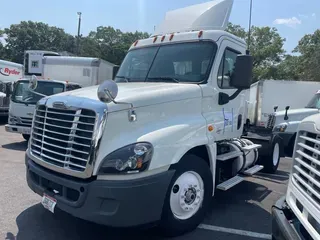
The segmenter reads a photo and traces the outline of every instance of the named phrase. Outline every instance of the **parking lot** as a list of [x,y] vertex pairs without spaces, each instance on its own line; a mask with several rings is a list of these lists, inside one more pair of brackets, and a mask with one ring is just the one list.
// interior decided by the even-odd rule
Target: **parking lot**
[[[154,229],[145,230],[137,229],[112,229],[94,224],[78,219],[59,211],[54,215],[42,207],[39,196],[33,193],[28,187],[25,180],[24,153],[28,145],[19,134],[8,134],[4,129],[5,119],[2,119],[0,126],[0,174],[1,178],[0,185],[0,239],[6,239],[10,240],[17,239],[41,239],[45,240],[50,239],[131,239],[135,237],[142,239],[161,239]],[[212,200],[212,206],[203,223],[198,229],[184,236],[174,239],[183,239],[216,240],[221,239],[225,240],[260,239],[271,239],[271,205],[285,193],[291,166],[291,159],[283,158],[280,164],[279,170],[275,175],[259,174],[238,185],[226,192],[217,191],[215,196]]]

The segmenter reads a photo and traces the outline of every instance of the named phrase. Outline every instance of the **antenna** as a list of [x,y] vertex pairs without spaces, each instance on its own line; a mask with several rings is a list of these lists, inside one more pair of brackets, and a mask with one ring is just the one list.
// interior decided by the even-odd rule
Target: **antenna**
[[249,21],[249,26],[248,37],[248,41],[247,45],[248,43],[248,48],[246,52],[248,56],[250,54],[250,50],[251,38],[251,27],[252,11],[252,0],[250,0],[250,6]]

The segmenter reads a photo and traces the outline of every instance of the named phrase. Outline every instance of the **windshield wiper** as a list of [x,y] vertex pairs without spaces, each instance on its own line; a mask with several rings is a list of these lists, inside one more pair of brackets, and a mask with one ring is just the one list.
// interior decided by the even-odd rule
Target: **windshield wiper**
[[173,77],[148,77],[147,80],[153,80],[168,81],[178,83],[180,83],[179,80]]
[[116,78],[124,79],[126,82],[130,82],[130,78],[123,76],[116,76]]

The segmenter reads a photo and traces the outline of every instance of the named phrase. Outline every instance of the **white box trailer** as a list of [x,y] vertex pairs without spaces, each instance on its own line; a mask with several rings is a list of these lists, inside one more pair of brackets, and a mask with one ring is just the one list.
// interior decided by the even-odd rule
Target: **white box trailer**
[[248,109],[248,118],[253,125],[263,127],[267,125],[269,115],[274,112],[274,107],[278,105],[278,110],[284,110],[288,105],[292,109],[304,108],[310,100],[310,96],[313,96],[320,88],[320,82],[301,81],[279,80],[262,80],[251,85],[249,98]]
[[10,100],[10,96],[13,82],[23,77],[24,68],[22,64],[15,63],[10,61],[0,60],[0,116],[7,116],[8,114]]
[[65,81],[76,82],[84,87],[89,86],[97,85],[104,81],[109,79],[113,79],[115,75],[118,68],[117,66],[111,63],[98,58],[80,57],[73,57],[51,56],[49,57],[43,57],[42,63],[43,69],[42,76],[45,78],[52,78],[61,80]]

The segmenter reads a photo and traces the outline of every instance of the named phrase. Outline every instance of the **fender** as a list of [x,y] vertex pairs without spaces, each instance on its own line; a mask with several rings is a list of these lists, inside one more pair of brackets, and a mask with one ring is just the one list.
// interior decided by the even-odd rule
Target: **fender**
[[201,113],[201,97],[185,104],[184,101],[179,101],[143,107],[135,109],[137,116],[137,122],[128,122],[128,115],[127,111],[113,112],[108,114],[106,125],[101,141],[97,157],[94,168],[93,174],[96,175],[100,164],[104,157],[110,153],[124,146],[138,142],[150,142],[154,148],[154,153],[149,168],[151,170],[164,167],[179,162],[183,155],[196,146],[204,145],[208,145],[207,128],[206,122]]

